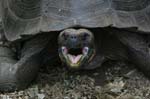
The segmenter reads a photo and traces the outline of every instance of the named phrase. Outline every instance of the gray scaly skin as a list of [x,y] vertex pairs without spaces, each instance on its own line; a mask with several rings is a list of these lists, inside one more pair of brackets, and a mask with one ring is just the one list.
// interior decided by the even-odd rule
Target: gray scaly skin
[[[39,68],[41,63],[41,57],[40,52],[44,49],[45,43],[46,45],[49,40],[49,36],[45,35],[43,38],[43,35],[37,36],[32,39],[27,40],[29,41],[24,42],[22,49],[21,47],[19,58],[17,58],[17,54],[12,50],[11,45],[13,44],[9,44],[9,46],[4,38],[3,40],[4,36],[1,34],[4,32],[1,32],[0,36],[2,36],[1,40],[0,41],[1,42],[0,49],[0,86],[0,91],[5,92],[9,92],[26,88],[36,77],[38,73]],[[5,45],[7,44],[8,46]],[[11,43],[13,43],[12,41]]]
[[127,31],[128,30],[123,31],[118,29],[115,30],[111,30],[113,31],[109,30],[114,33],[115,33],[115,34],[122,43],[127,47],[128,53],[128,61],[130,61],[136,65],[139,69],[140,70],[149,77],[150,77],[150,54],[149,45],[150,39],[146,39],[150,37],[147,35],[143,35],[139,33]]
[[0,56],[0,90],[2,90],[6,91],[10,90],[10,91],[14,89],[16,85],[15,84],[15,77],[13,77],[13,75],[11,71],[12,71],[12,67],[11,69],[12,65],[14,65],[16,62],[17,61],[13,59],[14,55],[13,51],[5,45],[7,42],[4,38],[3,31],[1,27],[0,36],[0,44],[1,42],[0,47],[0,53],[1,51]]
[[[134,32],[128,31],[124,29],[107,28],[103,29],[98,29],[98,30],[93,32],[93,33],[86,29],[69,29],[62,31],[59,37],[59,47],[61,50],[59,53],[62,60],[68,67],[78,69],[93,69],[97,67],[100,67],[105,61],[112,60],[119,60],[128,61],[133,63],[148,76],[150,76],[149,72],[150,70],[150,56],[149,47],[147,41],[148,40],[149,42],[149,39],[146,39],[145,35]],[[88,49],[86,57],[87,60],[79,59],[77,58],[79,54],[85,57],[83,52],[82,51],[86,46]],[[82,49],[78,55],[76,55],[70,51],[73,49],[75,50],[78,48]],[[85,33],[86,34],[88,35],[90,32],[90,34],[91,35],[83,40],[79,38],[84,38]],[[82,45],[87,42],[90,41],[90,43],[87,43],[87,45]],[[92,53],[92,54],[92,56],[90,50],[94,50]],[[70,43],[66,45],[66,41]],[[79,45],[81,45],[76,47],[77,43]],[[71,45],[76,45],[72,47]],[[83,34],[84,35],[79,35],[79,34]],[[78,61],[75,60],[78,59]],[[92,43],[92,47],[91,45]],[[65,47],[65,51],[64,49]]]
[[[58,53],[61,59],[69,68],[74,69],[94,69],[101,66],[103,63],[109,60],[120,60],[129,61],[135,63],[138,67],[140,69],[148,76],[150,76],[149,74],[150,68],[149,69],[150,63],[150,56],[148,48],[148,45],[145,39],[145,36],[135,33],[130,33],[129,31],[111,28],[107,28],[105,29],[92,29],[91,31],[87,29],[67,29],[63,31],[59,34],[59,36],[49,33],[47,34],[41,34],[34,36],[29,39],[23,40],[24,41],[19,41],[19,43],[23,42],[23,44],[20,50],[20,57],[16,59],[16,53],[11,49],[12,41],[11,43],[4,39],[0,39],[2,43],[0,49],[2,53],[0,55],[0,91],[1,91],[5,92],[18,90],[26,88],[36,77],[37,76],[40,65],[46,64],[45,63],[45,61],[51,62],[53,54],[57,54],[50,50],[54,47],[55,51],[58,49]],[[58,47],[54,46],[56,42],[53,38],[57,38],[58,37]],[[77,57],[81,55],[83,59],[79,59],[82,58],[81,57]],[[2,34],[4,32],[1,32],[1,36]],[[8,46],[3,46],[5,45],[10,45]],[[70,54],[69,56],[68,58],[68,54]],[[53,41],[54,43],[51,42]]]
[[[110,34],[105,31],[99,29],[99,30],[91,32],[90,30],[84,29],[67,29],[63,31],[59,34],[58,41],[60,52],[59,50],[59,55],[61,59],[69,68],[76,69],[93,69],[97,67],[100,67],[103,63],[109,59],[114,60],[126,60],[127,58],[127,54],[125,48],[121,42],[119,42],[115,36]],[[103,33],[100,33],[101,32]]]
[[[29,56],[28,52],[24,52],[25,56],[24,56],[19,60],[15,57],[15,53],[11,49],[10,47],[1,45],[0,48],[0,52],[3,52],[0,55],[0,91],[6,92],[13,91],[20,89],[26,88],[35,77],[37,74],[39,68],[39,64],[40,64],[37,58],[35,57],[39,56],[36,54],[32,54]],[[32,59],[32,63],[31,61]]]

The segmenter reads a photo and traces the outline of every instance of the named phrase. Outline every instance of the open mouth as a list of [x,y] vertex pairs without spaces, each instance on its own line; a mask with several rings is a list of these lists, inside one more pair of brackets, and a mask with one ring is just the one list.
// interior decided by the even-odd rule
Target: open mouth
[[75,49],[71,48],[70,50],[69,48],[68,54],[69,55],[67,55],[69,59],[71,62],[72,63],[74,64],[78,64],[82,57],[83,56],[82,49],[80,48]]
[[62,48],[62,53],[65,58],[67,62],[68,64],[69,62],[69,65],[73,67],[77,67],[80,66],[81,62],[83,62],[84,58],[86,57],[88,53],[88,49],[90,49],[88,47],[78,48],[72,48],[68,49],[67,47],[62,47],[61,50]]

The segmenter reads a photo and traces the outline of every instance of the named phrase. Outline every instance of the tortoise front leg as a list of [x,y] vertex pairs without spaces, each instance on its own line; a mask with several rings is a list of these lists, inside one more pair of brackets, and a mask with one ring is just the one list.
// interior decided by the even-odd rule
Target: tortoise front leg
[[132,32],[118,30],[114,30],[116,31],[113,31],[117,36],[120,41],[126,46],[127,46],[128,51],[129,61],[131,61],[137,65],[139,69],[143,71],[143,73],[150,77],[150,54],[148,44],[146,40],[146,37],[144,35]]
[[1,51],[0,56],[0,91],[8,91],[15,90],[16,88],[16,78],[13,73],[13,69],[14,65],[17,61],[18,60],[15,60],[14,56],[11,56],[14,54],[11,49],[7,48],[8,47],[1,46],[0,49],[0,53]]
[[[30,56],[26,56],[22,58],[18,61],[14,58],[10,56],[0,56],[0,91],[7,92],[23,89],[27,87],[30,83],[36,76],[38,72],[39,66],[41,64],[37,63],[40,61],[37,59],[38,55],[32,55]],[[11,50],[7,48],[1,47],[0,50],[4,49],[4,50],[8,52],[6,53],[11,52]]]
[[32,39],[25,42],[22,49],[21,54],[21,56],[19,60],[15,59],[13,55],[14,55],[13,51],[10,48],[2,46],[0,48],[1,53],[0,54],[0,91],[7,92],[23,89],[27,87],[36,77],[38,73],[39,68],[41,64],[42,59],[39,58],[41,58],[40,53],[44,48],[48,41],[48,37],[38,36],[36,36],[36,37]]

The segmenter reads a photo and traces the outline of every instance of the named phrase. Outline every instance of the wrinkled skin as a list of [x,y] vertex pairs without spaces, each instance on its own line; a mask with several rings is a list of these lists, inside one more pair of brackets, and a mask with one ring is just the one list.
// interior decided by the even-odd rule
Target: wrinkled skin
[[[86,29],[69,29],[62,31],[58,39],[59,49],[59,55],[62,61],[69,67],[75,69],[73,68],[80,69],[93,69],[100,66],[106,61],[109,60],[119,60],[128,61],[133,63],[137,65],[139,69],[149,76],[150,67],[150,57],[148,43],[148,39],[144,35],[138,34],[135,32],[132,33],[126,30],[115,29],[109,28],[107,28],[103,30],[97,29],[94,34],[94,31],[93,33]],[[99,32],[103,32],[104,33],[99,34],[97,33]]]
[[62,31],[59,36],[58,38],[59,50],[59,55],[62,61],[64,61],[68,67],[75,68],[80,68],[82,66],[87,64],[95,55],[96,51],[94,38],[93,34],[89,31],[85,29],[81,29],[77,30],[73,29],[67,29],[63,31]]
[[[52,60],[59,56],[62,62],[68,67],[72,69],[93,69],[100,66],[108,60],[120,60],[129,61],[133,63],[148,76],[150,76],[149,72],[150,70],[150,57],[147,40],[147,36],[139,34],[135,32],[132,33],[128,31],[121,29],[107,28],[99,29],[66,29],[59,33],[55,33],[56,35],[50,33],[40,34],[18,42],[20,46],[21,45],[20,49],[16,51],[17,54],[13,52],[10,48],[10,46],[6,47],[6,46],[1,45],[0,49],[2,53],[0,55],[0,91],[13,91],[23,89],[27,87],[36,77],[38,73],[40,66],[45,65],[49,65],[49,62],[52,62]],[[9,43],[4,40],[1,40],[2,42]],[[15,46],[18,41],[15,42]],[[56,42],[58,42],[58,47],[56,43]]]
[[[4,44],[0,45],[0,51],[4,53],[0,53],[0,91],[5,92],[11,92],[16,90],[20,90],[25,88],[37,77],[40,66],[42,66],[44,61],[46,61],[42,58],[44,57],[41,52],[43,52],[43,50],[50,41],[51,43],[50,39],[54,36],[49,36],[52,34],[46,34],[42,35],[37,35],[24,41],[19,41],[19,43],[15,42],[16,48],[13,43],[12,41],[10,45],[9,43],[9,46],[5,46]],[[52,55],[55,53],[51,52],[50,51],[50,55]],[[10,42],[3,41],[3,43],[8,43]],[[50,44],[49,47],[51,47]],[[10,47],[13,46],[12,48]],[[13,49],[15,48],[16,50]],[[44,55],[46,56],[45,53]],[[49,57],[50,59],[50,56]]]

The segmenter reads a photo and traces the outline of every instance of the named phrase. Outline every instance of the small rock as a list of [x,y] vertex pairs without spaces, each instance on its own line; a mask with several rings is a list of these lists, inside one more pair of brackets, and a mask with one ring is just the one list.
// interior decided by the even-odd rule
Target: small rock
[[99,75],[99,73],[95,73],[92,75],[97,76]]
[[0,99],[12,99],[7,95],[1,95],[1,98]]
[[19,97],[18,99],[24,99],[20,97]]
[[131,78],[131,77],[136,71],[136,69],[134,69],[132,70],[123,76],[126,78]]
[[45,95],[43,94],[37,94],[38,98],[39,99],[44,99],[45,97]]
[[110,94],[114,96],[117,96],[122,93],[123,88],[125,84],[123,81],[114,81],[113,83],[109,83],[106,87],[106,91]]
[[28,92],[28,95],[32,98],[37,96],[38,94],[38,87],[37,86],[34,88],[30,88]]
[[20,96],[24,94],[24,93],[25,92],[21,91],[19,92],[18,93],[19,97]]
[[29,96],[25,96],[24,99],[29,99]]
[[71,99],[67,96],[65,97],[63,98],[65,99]]
[[42,93],[46,92],[42,89],[39,91]]

